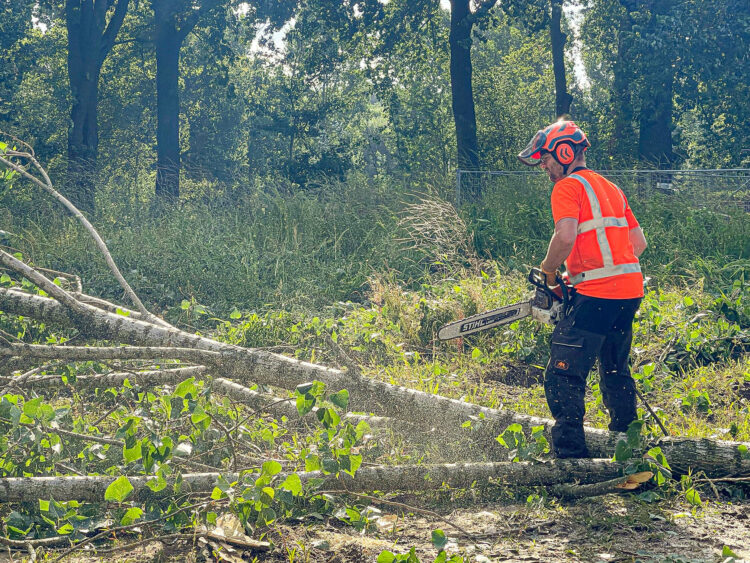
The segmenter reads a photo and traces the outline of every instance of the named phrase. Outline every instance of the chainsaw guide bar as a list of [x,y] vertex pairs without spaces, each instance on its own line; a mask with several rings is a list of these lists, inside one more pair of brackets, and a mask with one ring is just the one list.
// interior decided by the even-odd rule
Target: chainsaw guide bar
[[445,325],[438,330],[438,337],[441,340],[448,340],[509,323],[528,316],[531,314],[531,301],[506,306],[471,316],[467,318]]

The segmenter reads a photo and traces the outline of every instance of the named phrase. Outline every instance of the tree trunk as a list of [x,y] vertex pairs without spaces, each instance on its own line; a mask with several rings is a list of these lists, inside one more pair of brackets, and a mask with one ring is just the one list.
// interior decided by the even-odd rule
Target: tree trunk
[[555,82],[556,93],[555,104],[555,111],[558,118],[570,115],[570,108],[573,98],[567,91],[566,70],[565,66],[564,49],[567,37],[562,31],[561,26],[563,0],[551,0],[551,9],[550,34]]
[[613,111],[613,129],[609,144],[609,154],[610,158],[630,164],[635,156],[635,133],[632,125],[633,119],[633,110],[631,96],[632,71],[631,66],[633,62],[630,58],[630,46],[632,42],[632,28],[633,22],[630,14],[632,9],[629,2],[622,2],[624,11],[621,16],[618,33],[617,56],[613,69],[613,84],[611,96],[611,103]]
[[479,162],[476,120],[472,88],[471,39],[472,26],[469,0],[451,0],[451,15],[449,40],[450,50],[450,70],[453,112],[456,132],[457,152],[458,169],[479,169]]
[[65,5],[66,25],[68,36],[68,75],[72,100],[71,123],[68,133],[68,169],[69,183],[72,188],[71,198],[77,207],[88,214],[95,210],[95,177],[98,152],[98,126],[97,121],[98,99],[98,83],[103,62],[110,51],[127,11],[129,0],[119,0],[108,25],[105,18],[111,2],[107,0],[83,2],[79,0],[67,0]]
[[[322,480],[318,490],[349,492],[420,490],[439,489],[445,484],[451,487],[462,488],[472,487],[476,482],[485,483],[490,479],[498,480],[505,484],[533,486],[546,486],[573,482],[594,483],[615,478],[621,473],[623,467],[607,460],[557,460],[543,464],[532,464],[524,462],[474,463],[427,465],[361,467],[352,478],[349,474],[325,475],[319,472],[306,472],[298,474],[303,484],[315,480]],[[104,498],[105,490],[116,478],[108,476],[56,476],[52,477],[0,478],[0,503],[34,501],[38,499],[53,498],[58,501],[76,500],[86,502],[101,502]],[[219,473],[188,473],[181,476],[181,493],[210,493],[218,483]],[[161,492],[155,493],[145,485],[153,476],[131,476],[129,480],[134,489],[132,498],[140,499],[174,494],[173,479]],[[237,473],[223,473],[223,477],[231,483],[241,478]],[[283,482],[287,474],[281,472],[276,479]]]
[[640,125],[638,151],[640,160],[650,166],[654,166],[661,169],[668,169],[672,167],[674,160],[674,155],[672,141],[672,104],[673,78],[670,65],[660,76],[654,76],[650,82],[652,89],[650,94],[644,97],[639,121]]
[[[638,152],[639,160],[651,166],[667,169],[671,168],[675,158],[672,142],[673,87],[674,77],[673,61],[674,57],[672,48],[665,48],[656,56],[645,57],[641,71],[644,76],[645,88],[641,95],[641,107],[639,121],[639,135]],[[668,34],[660,20],[671,11],[672,0],[661,0],[657,2],[650,2],[645,8],[651,11],[648,28],[646,32],[652,44],[662,41]]]
[[179,198],[180,151],[179,140],[179,114],[180,108],[178,83],[179,79],[179,56],[182,40],[176,29],[174,12],[168,12],[166,7],[158,1],[153,1],[156,22],[157,100],[157,156],[156,195],[166,200]]
[[[221,353],[215,365],[225,377],[290,389],[312,380],[324,381],[330,391],[349,389],[351,411],[373,412],[379,415],[408,420],[422,428],[443,427],[459,428],[475,440],[489,444],[512,423],[519,423],[528,431],[533,426],[543,425],[548,431],[553,421],[500,409],[493,409],[397,386],[339,370],[312,364],[261,350],[247,349],[218,342],[211,339],[111,313],[80,303],[73,310],[52,299],[0,288],[0,310],[49,322],[54,319],[76,327],[85,335],[101,339],[154,346],[170,346],[201,349]],[[724,476],[729,474],[750,472],[750,459],[743,459],[737,443],[706,439],[670,438],[661,440],[659,444],[673,467],[678,471],[703,470],[710,476]],[[592,456],[611,457],[622,434],[586,427],[586,440]],[[471,428],[461,428],[466,421],[471,421]]]

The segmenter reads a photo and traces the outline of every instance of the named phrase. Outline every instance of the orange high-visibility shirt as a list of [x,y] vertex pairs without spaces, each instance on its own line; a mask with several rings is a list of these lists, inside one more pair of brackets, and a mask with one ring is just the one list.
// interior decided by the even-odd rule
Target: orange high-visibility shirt
[[551,198],[553,216],[555,223],[564,218],[575,218],[578,222],[578,232],[574,246],[566,261],[566,268],[571,280],[577,291],[586,296],[613,299],[629,299],[643,296],[643,277],[629,237],[629,230],[639,226],[623,192],[614,184],[592,170],[584,169],[571,174],[554,185]]

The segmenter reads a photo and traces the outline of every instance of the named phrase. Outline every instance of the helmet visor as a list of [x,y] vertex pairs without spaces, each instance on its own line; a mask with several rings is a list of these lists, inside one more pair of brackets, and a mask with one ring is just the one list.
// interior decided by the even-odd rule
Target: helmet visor
[[538,166],[541,162],[541,150],[545,143],[547,137],[543,130],[539,130],[532,139],[525,149],[520,153],[518,155],[519,160],[524,164],[528,166]]

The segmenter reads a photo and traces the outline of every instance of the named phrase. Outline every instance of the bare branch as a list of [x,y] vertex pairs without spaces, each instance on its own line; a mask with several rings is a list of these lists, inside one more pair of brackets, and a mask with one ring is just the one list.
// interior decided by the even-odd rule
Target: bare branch
[[0,155],[0,163],[22,175],[49,193],[69,210],[83,225],[93,238],[97,246],[104,256],[105,260],[113,274],[136,307],[150,322],[164,326],[171,326],[148,311],[122,275],[114,261],[105,243],[96,230],[81,212],[65,197],[53,188],[51,181],[45,170],[34,157],[33,153],[13,151],[7,151],[5,156],[22,158],[28,160],[41,175],[44,181],[31,174],[23,167]]

